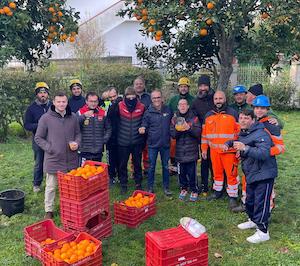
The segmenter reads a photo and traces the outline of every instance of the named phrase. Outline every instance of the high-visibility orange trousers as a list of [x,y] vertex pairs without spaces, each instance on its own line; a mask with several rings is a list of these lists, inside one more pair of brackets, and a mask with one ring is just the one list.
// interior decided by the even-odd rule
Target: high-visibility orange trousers
[[[245,205],[246,201],[246,178],[244,174],[242,177],[242,196],[241,200]],[[275,209],[275,200],[276,194],[274,189],[274,185],[273,188],[270,198],[270,212],[274,207]]]
[[238,197],[238,186],[239,184],[237,176],[238,174],[238,161],[236,157],[235,153],[220,153],[215,149],[211,149],[211,159],[214,178],[213,176],[214,181],[213,188],[216,191],[222,191],[224,183],[224,171],[225,171],[227,179],[227,186],[226,190],[229,197],[234,197],[234,198]]

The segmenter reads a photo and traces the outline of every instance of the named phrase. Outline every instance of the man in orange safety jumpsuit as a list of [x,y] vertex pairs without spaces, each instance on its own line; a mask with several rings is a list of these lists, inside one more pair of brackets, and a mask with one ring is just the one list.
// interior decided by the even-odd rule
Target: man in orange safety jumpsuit
[[237,139],[240,128],[238,122],[238,113],[232,108],[227,106],[225,93],[222,91],[216,91],[213,99],[214,103],[214,108],[206,114],[204,121],[202,132],[201,148],[202,152],[202,158],[206,160],[208,147],[210,147],[212,165],[214,177],[214,182],[213,187],[214,193],[207,199],[210,200],[221,198],[224,181],[224,170],[227,178],[227,193],[229,196],[229,207],[231,209],[237,206],[238,188],[239,182],[237,176],[237,167],[238,161],[236,157],[236,151],[233,149],[224,151],[224,145],[227,140]]

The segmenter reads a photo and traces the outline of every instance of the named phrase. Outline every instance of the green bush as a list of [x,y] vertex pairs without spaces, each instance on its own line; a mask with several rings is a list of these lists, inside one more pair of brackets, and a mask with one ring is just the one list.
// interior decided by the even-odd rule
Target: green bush
[[44,81],[50,86],[50,97],[57,91],[63,91],[70,93],[68,86],[70,79],[79,77],[83,83],[85,92],[92,90],[99,93],[103,92],[108,85],[115,85],[122,93],[128,85],[132,85],[133,81],[137,76],[141,75],[145,78],[148,91],[150,91],[156,88],[161,88],[163,83],[163,78],[158,72],[123,64],[103,64],[101,65],[95,66],[87,71],[82,71],[79,73],[68,73],[66,77],[63,72],[60,72],[53,69],[47,69],[41,72],[35,73],[8,71],[2,70],[0,73],[0,142],[6,140],[8,135],[9,124],[15,121],[16,122],[23,126],[23,119],[26,109],[35,98],[34,89],[35,83],[39,81]]

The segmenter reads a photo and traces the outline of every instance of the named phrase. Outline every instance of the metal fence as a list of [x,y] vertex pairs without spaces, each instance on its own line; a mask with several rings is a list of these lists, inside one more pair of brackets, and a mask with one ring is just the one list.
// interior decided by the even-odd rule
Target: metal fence
[[265,69],[260,65],[254,65],[248,64],[246,65],[239,65],[237,74],[237,78],[238,84],[242,84],[246,86],[248,86],[252,85],[256,83],[260,83],[265,84],[270,82],[270,77]]

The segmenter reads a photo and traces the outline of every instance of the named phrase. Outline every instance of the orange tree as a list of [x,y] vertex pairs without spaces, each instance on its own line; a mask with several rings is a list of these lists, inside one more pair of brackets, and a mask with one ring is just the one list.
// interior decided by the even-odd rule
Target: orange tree
[[[299,1],[291,0],[205,0],[198,1],[193,0],[126,0],[124,9],[119,12],[119,16],[124,16],[135,17],[143,27],[142,33],[157,41],[159,43],[151,48],[146,47],[142,44],[136,45],[138,57],[144,61],[149,67],[154,68],[162,64],[173,74],[191,74],[204,67],[212,69],[217,75],[218,81],[218,89],[226,89],[233,69],[232,64],[239,48],[242,50],[241,44],[243,40],[247,40],[251,29],[256,25],[255,20],[261,16],[265,20],[273,16],[279,16],[279,12],[283,12],[292,8],[299,12]],[[217,73],[215,66],[216,59],[220,65],[220,69]],[[289,42],[285,40],[284,44],[289,46]]]
[[66,0],[5,0],[0,2],[0,66],[2,66],[8,61],[13,58],[20,59],[31,68],[37,65],[44,66],[47,60],[51,55],[50,48],[52,44],[56,44],[67,41],[74,42],[78,29],[78,25],[79,13],[72,8],[66,6]]

